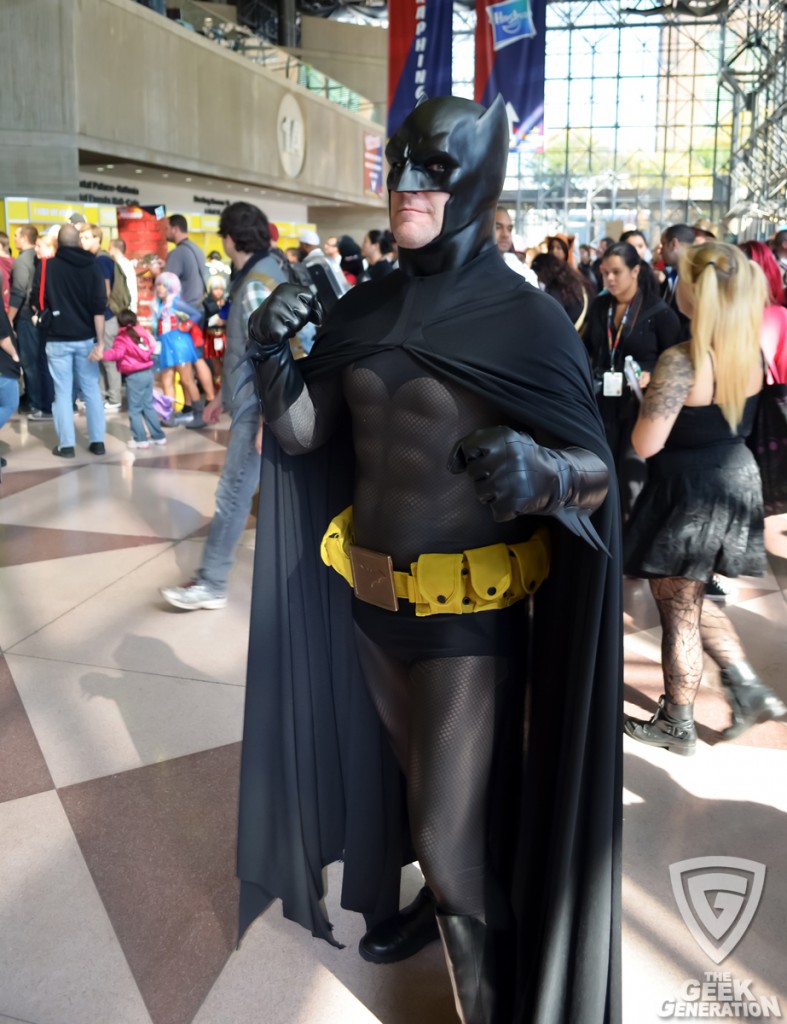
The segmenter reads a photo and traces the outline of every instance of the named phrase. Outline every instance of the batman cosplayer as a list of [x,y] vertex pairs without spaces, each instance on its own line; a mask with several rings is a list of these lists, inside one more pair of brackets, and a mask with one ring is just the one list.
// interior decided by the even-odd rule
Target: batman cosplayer
[[[439,933],[463,1024],[616,1024],[620,1019],[621,615],[618,493],[582,345],[561,307],[506,268],[495,244],[494,217],[507,163],[508,125],[502,99],[489,108],[451,96],[419,104],[387,147],[392,231],[398,240],[400,269],[343,297],[323,324],[308,360],[293,362],[287,338],[320,313],[309,291],[282,285],[251,318],[249,368],[265,419],[242,766],[238,852],[241,932],[277,897],[286,916],[335,943],[322,906],[324,865],[344,860],[342,904],[366,916],[362,956],[382,963],[409,955]],[[414,904],[398,915],[400,867],[417,857],[427,885]]]

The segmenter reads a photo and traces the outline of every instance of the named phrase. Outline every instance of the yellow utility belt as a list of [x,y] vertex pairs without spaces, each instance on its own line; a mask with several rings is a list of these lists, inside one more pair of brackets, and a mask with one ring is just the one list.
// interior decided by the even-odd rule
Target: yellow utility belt
[[436,614],[462,614],[505,608],[534,593],[548,575],[550,562],[550,540],[547,528],[541,528],[527,541],[510,545],[501,543],[450,554],[425,553],[410,565],[410,573],[388,569],[387,578],[374,579],[371,586],[372,594],[378,583],[395,595],[392,605],[369,596],[370,588],[365,586],[363,594],[355,584],[351,556],[359,551],[374,558],[374,572],[382,575],[386,571],[377,569],[382,559],[390,566],[389,556],[354,548],[352,509],[351,505],[332,520],[321,542],[322,561],[344,577],[362,599],[394,610],[398,607],[397,598],[414,602],[417,616]]

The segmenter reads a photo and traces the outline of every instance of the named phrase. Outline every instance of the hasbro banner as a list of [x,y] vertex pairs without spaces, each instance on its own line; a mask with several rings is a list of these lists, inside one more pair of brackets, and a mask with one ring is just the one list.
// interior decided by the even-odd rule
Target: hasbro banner
[[452,0],[397,0],[389,4],[389,72],[387,137],[394,133],[422,96],[433,97],[450,94],[452,85],[451,65],[452,57]]
[[540,147],[543,139],[546,0],[476,0],[477,15],[476,44],[475,99],[486,106],[490,105],[499,92],[506,103],[512,130],[512,150]]

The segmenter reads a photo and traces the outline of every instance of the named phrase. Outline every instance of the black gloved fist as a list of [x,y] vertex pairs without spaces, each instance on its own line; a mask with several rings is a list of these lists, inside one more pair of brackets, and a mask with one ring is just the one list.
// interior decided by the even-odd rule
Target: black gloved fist
[[527,514],[550,515],[573,505],[578,511],[598,507],[607,491],[607,467],[591,453],[575,448],[556,450],[540,446],[528,435],[503,426],[480,429],[460,440],[453,451],[448,467],[454,473],[466,471],[473,481],[476,494],[481,502],[490,506],[495,521],[502,522]]
[[249,339],[253,357],[262,358],[278,353],[288,344],[290,338],[309,322],[319,323],[321,312],[317,297],[308,289],[296,284],[282,283],[272,293],[250,316],[248,325]]

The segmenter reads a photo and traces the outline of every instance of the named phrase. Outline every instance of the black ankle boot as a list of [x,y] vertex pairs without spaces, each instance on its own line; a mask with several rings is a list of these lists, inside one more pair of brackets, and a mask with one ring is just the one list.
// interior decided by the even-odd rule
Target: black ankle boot
[[732,725],[722,732],[723,739],[735,738],[754,725],[784,716],[787,712],[787,707],[768,687],[763,684],[748,662],[743,661],[721,669],[721,681],[731,706],[732,714]]
[[697,735],[693,717],[693,703],[688,705],[678,705],[668,702],[665,695],[661,695],[658,707],[651,720],[646,722],[627,717],[624,722],[624,732],[629,736],[643,743],[664,748],[674,753],[689,756],[694,754],[696,750]]
[[362,958],[373,963],[394,963],[408,958],[439,937],[434,900],[430,890],[424,886],[419,892],[413,902],[393,917],[374,926],[361,938],[359,945],[359,952]]
[[496,1014],[495,970],[493,936],[483,921],[475,917],[464,915],[451,915],[437,912],[437,920],[444,948],[458,1014],[462,1024],[495,1024],[499,1019]]

